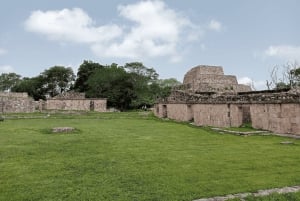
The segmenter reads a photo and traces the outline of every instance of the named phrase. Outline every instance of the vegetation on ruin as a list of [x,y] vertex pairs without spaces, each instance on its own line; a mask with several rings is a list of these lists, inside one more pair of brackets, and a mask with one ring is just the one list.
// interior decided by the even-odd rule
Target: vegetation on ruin
[[[298,140],[288,139],[295,144],[280,144],[285,138],[274,136],[252,136],[244,137],[232,135],[223,135],[206,128],[199,128],[187,124],[157,119],[147,112],[130,112],[128,113],[85,113],[63,114],[41,114],[43,113],[4,115],[5,119],[0,125],[0,200],[14,201],[29,200],[106,200],[125,201],[162,200],[166,201],[189,200],[241,192],[252,192],[262,189],[287,186],[300,185],[300,144]],[[68,134],[52,134],[48,132],[52,127],[75,127],[79,132]]]

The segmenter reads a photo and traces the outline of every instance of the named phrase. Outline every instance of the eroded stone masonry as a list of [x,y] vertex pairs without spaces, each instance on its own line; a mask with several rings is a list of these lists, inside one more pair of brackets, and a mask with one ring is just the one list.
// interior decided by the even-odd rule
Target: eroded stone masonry
[[168,98],[158,101],[154,110],[155,115],[162,118],[168,118],[180,121],[193,121],[195,125],[202,126],[233,127],[238,127],[245,123],[251,123],[254,128],[267,130],[279,133],[300,135],[300,89],[294,89],[287,91],[251,91],[251,87],[238,84],[235,76],[228,75],[224,75],[222,67],[210,66],[198,66],[193,68],[185,75],[183,85],[174,88],[171,94]]
[[34,101],[33,98],[29,97],[27,93],[8,93],[4,92],[0,94],[0,113],[28,113],[37,111],[50,110],[71,110],[86,111],[90,111],[105,112],[107,105],[107,99],[95,99],[89,98],[91,99],[85,98],[85,93],[79,93],[71,92],[62,94],[55,97],[47,99],[46,101],[42,100],[38,101]]

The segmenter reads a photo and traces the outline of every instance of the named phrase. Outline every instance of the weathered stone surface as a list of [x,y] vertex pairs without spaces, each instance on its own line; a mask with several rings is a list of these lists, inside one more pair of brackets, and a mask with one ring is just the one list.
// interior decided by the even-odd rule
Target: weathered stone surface
[[0,95],[0,113],[23,113],[34,112],[37,105],[37,101],[36,103],[31,97],[29,97],[27,93],[15,93],[5,92],[1,92]]
[[246,85],[242,85],[238,84],[236,77],[237,76],[231,75],[224,75],[223,68],[220,66],[211,66],[201,65],[191,69],[191,70],[186,73],[184,77],[183,86],[178,86],[184,88],[187,90],[195,92],[202,92],[213,91],[217,92],[232,91],[236,92],[245,91],[251,91],[250,87]]
[[72,132],[76,129],[72,127],[54,127],[56,128],[52,128],[52,132],[55,133],[67,133]]
[[85,98],[85,94],[83,93],[78,93],[72,92],[70,93],[65,93],[60,95],[53,98],[47,99],[46,103],[45,104],[45,108],[48,110],[70,110],[89,111],[106,112],[107,100],[108,99],[89,99]]
[[276,188],[272,189],[260,190],[254,193],[244,193],[232,194],[224,196],[220,196],[209,198],[205,198],[194,200],[195,201],[223,201],[236,198],[242,199],[247,197],[249,196],[260,197],[269,195],[275,193],[283,194],[286,193],[294,193],[300,191],[300,186],[294,186],[290,187]]
[[[224,91],[221,93],[209,87],[205,88],[206,91],[198,91],[191,88],[194,83],[199,83],[202,87],[208,84],[221,83],[220,79],[214,80],[210,73],[215,73],[215,78],[222,76],[223,70],[219,67],[200,66],[193,69],[186,74],[183,88],[174,88],[169,97],[159,101],[154,110],[155,115],[159,117],[174,119],[180,121],[189,121],[194,120],[194,124],[199,126],[236,127],[240,126],[244,123],[251,123],[254,128],[272,131],[277,133],[286,134],[296,134],[300,135],[300,91],[295,89],[290,91],[257,91],[251,92]],[[207,75],[205,83],[197,79]],[[204,74],[197,75],[199,72]],[[231,84],[235,84],[232,80]],[[185,88],[186,85],[190,88]],[[212,78],[211,80],[207,78]]]
[[41,100],[39,101],[35,101],[30,97],[29,97],[27,93],[0,93],[0,113],[28,113],[37,111],[50,110],[70,110],[85,111],[89,111],[106,112],[107,99],[86,99],[84,93],[78,93],[73,92],[69,93],[65,93],[45,101]]

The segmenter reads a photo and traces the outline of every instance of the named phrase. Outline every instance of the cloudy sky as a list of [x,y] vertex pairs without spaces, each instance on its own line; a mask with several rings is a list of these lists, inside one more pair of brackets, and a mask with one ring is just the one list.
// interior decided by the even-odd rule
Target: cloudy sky
[[126,62],[141,61],[145,66],[155,68],[162,78],[174,77],[181,81],[185,73],[192,67],[202,64],[223,66],[225,74],[232,74],[237,76],[240,82],[245,83],[252,79],[257,89],[263,89],[265,85],[265,79],[269,79],[270,71],[274,65],[282,65],[288,62],[300,61],[300,0],[253,0],[249,1],[233,0],[191,0],[187,1],[177,0],[111,0],[107,1],[77,0],[28,0],[24,1],[10,0],[2,0],[0,10],[0,73],[7,72],[14,72],[29,77],[35,76],[46,69],[55,65],[61,65],[73,68],[75,72],[84,59],[105,64],[117,63],[123,66]]

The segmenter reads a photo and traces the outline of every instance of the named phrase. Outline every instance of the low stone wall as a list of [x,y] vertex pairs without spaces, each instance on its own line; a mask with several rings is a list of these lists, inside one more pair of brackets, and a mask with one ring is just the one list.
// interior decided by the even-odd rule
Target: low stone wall
[[49,99],[46,101],[46,105],[45,108],[48,110],[72,110],[85,111],[89,111],[106,112],[106,106],[107,100],[105,99],[69,99],[71,100],[63,99]]

